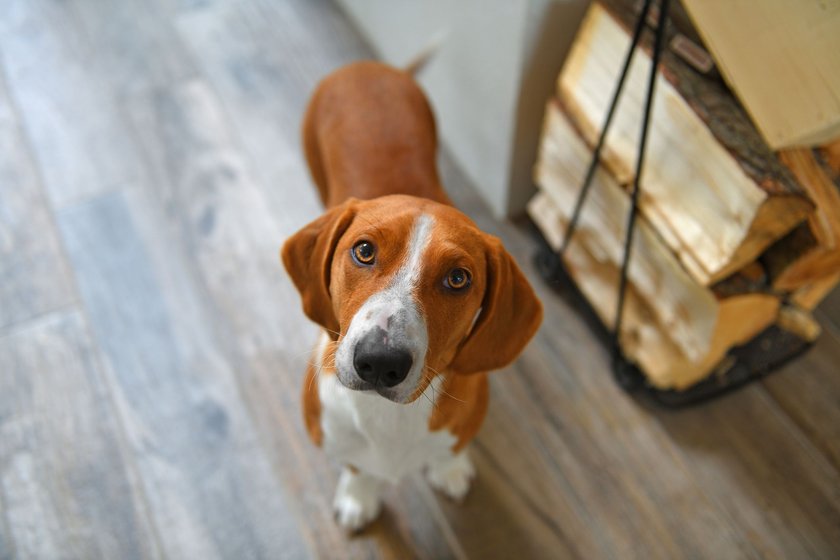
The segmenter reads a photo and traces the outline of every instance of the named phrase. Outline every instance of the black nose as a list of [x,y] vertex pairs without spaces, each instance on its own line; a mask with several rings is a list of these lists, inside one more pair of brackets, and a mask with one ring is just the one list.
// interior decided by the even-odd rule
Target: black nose
[[364,380],[374,385],[382,385],[386,387],[392,387],[403,381],[411,368],[413,361],[411,355],[403,349],[390,347],[385,344],[384,332],[378,329],[365,336],[357,343],[354,356],[354,366],[359,377]]

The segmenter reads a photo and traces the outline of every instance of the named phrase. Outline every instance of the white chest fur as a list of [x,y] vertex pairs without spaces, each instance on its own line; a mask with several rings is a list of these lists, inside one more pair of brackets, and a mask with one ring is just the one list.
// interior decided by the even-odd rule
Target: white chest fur
[[427,388],[428,398],[424,394],[410,404],[400,404],[392,402],[375,394],[350,390],[343,386],[334,375],[319,376],[319,394],[321,402],[321,423],[323,434],[323,447],[330,457],[340,462],[352,465],[376,477],[395,482],[404,476],[420,469],[425,465],[452,456],[451,449],[456,440],[452,434],[445,430],[430,432],[428,428],[429,419],[433,409],[433,395],[437,392]]

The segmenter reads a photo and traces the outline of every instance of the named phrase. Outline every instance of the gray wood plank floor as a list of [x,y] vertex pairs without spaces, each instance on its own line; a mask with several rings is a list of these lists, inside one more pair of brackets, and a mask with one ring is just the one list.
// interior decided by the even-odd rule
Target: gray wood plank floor
[[465,505],[455,505],[433,493],[419,476],[389,490],[383,517],[361,535],[349,537],[335,527],[329,507],[337,471],[305,437],[297,400],[307,355],[316,335],[276,257],[283,239],[321,212],[298,146],[299,120],[308,95],[321,76],[341,65],[373,54],[329,0],[0,0],[0,558],[748,558],[837,558],[840,546],[840,291],[831,295],[817,314],[826,332],[809,354],[762,381],[707,405],[680,411],[661,410],[626,395],[612,382],[605,351],[578,303],[544,286],[529,261],[534,247],[526,228],[493,220],[475,192],[444,153],[441,173],[456,202],[484,228],[502,237],[534,282],[546,306],[546,322],[518,363],[493,376],[489,418],[471,450],[480,476]]

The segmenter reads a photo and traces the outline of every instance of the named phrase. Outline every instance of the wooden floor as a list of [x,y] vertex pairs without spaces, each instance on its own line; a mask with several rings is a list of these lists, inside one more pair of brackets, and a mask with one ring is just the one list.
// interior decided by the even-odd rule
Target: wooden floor
[[485,228],[502,236],[535,282],[548,311],[541,331],[517,364],[493,376],[490,416],[472,450],[480,479],[462,507],[436,496],[419,476],[388,492],[385,515],[362,535],[349,539],[333,525],[330,502],[337,471],[305,437],[297,401],[306,355],[317,331],[300,312],[299,301],[276,256],[283,239],[320,212],[298,149],[298,124],[307,96],[320,76],[346,62],[372,55],[341,13],[327,0],[0,0],[0,516],[0,558],[413,558],[838,558],[840,551],[840,295],[836,292],[818,315],[826,331],[812,351],[774,376],[714,403],[674,413],[626,396],[612,382],[604,350],[575,301],[547,289],[529,264],[534,245],[521,228],[495,222],[456,168],[442,157],[444,177],[456,200]]

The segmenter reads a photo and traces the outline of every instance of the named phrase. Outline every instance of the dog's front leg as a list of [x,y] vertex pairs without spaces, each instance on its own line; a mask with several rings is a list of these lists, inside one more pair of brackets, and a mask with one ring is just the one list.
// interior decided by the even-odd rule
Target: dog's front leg
[[433,461],[428,464],[427,479],[432,486],[454,500],[460,502],[464,499],[470,488],[472,480],[475,476],[475,469],[464,449],[454,455]]
[[378,516],[381,510],[381,495],[383,484],[381,480],[368,474],[350,467],[345,467],[340,476],[333,504],[334,511],[339,525],[348,530],[356,531],[361,529]]

